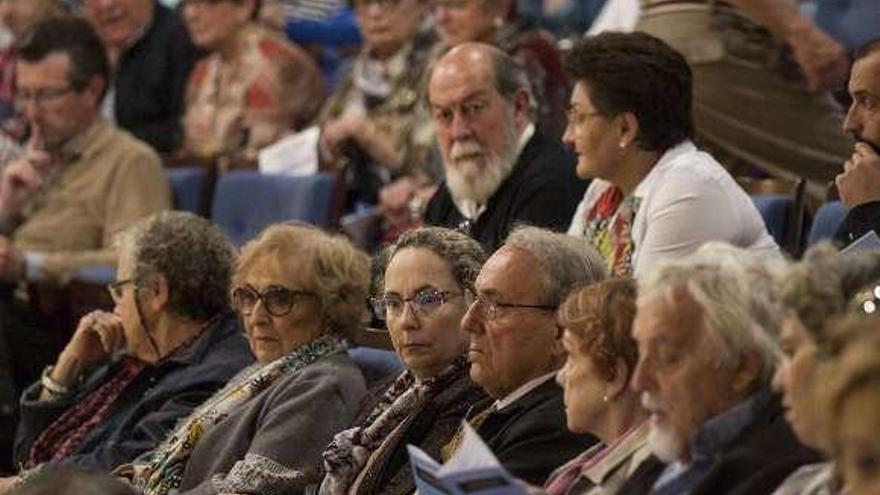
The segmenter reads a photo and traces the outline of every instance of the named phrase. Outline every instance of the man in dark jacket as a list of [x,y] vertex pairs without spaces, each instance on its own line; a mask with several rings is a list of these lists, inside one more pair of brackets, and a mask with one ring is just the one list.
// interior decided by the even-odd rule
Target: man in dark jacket
[[526,76],[513,59],[497,48],[481,43],[465,43],[453,49],[437,62],[429,82],[429,99],[446,178],[427,206],[424,219],[428,224],[465,230],[491,252],[500,245],[515,223],[524,223],[556,230],[565,230],[587,185],[574,174],[574,157],[556,140],[546,137],[533,123],[533,100]]
[[154,0],[83,0],[85,15],[104,42],[113,71],[110,88],[103,105],[105,115],[114,119],[118,125],[149,144],[160,154],[167,154],[176,150],[182,140],[181,117],[183,112],[186,87],[191,70],[199,54],[192,43],[186,28],[177,13]]
[[880,39],[867,44],[856,53],[849,86],[849,91],[853,101],[844,123],[844,130],[852,135],[856,141],[852,156],[844,165],[844,172],[836,177],[836,183],[842,202],[850,209],[836,236],[837,240],[846,245],[851,243],[872,229],[880,235]]
[[718,246],[701,249],[691,257],[662,264],[640,280],[638,312],[632,330],[639,349],[639,361],[632,377],[632,387],[642,393],[642,403],[651,414],[649,443],[654,454],[641,464],[617,494],[621,495],[647,494],[658,495],[755,495],[770,494],[796,467],[816,460],[816,453],[798,443],[784,417],[779,398],[768,388],[779,352],[766,330],[776,327],[780,310],[774,302],[772,277],[763,260],[731,246]]
[[[470,334],[469,358],[471,379],[486,391],[490,399],[474,406],[467,418],[499,460],[513,475],[533,484],[542,485],[552,471],[596,442],[594,436],[573,434],[567,430],[563,392],[553,378],[564,362],[565,353],[561,343],[562,332],[556,321],[556,309],[571,289],[601,281],[605,276],[604,261],[584,240],[533,227],[524,227],[515,230],[493,256],[488,259],[475,282],[475,293],[468,293],[471,304],[462,321],[462,328]],[[461,438],[460,431],[443,450],[444,457],[449,458],[458,447]]]

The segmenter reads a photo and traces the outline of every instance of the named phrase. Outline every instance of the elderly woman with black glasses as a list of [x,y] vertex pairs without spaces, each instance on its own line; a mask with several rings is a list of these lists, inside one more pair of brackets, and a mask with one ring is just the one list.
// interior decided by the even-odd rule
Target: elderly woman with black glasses
[[307,484],[320,481],[320,454],[334,434],[350,423],[366,390],[361,372],[348,357],[344,337],[365,320],[370,271],[368,257],[345,239],[306,225],[274,225],[243,248],[234,280],[233,302],[242,317],[248,339],[258,363],[242,372],[213,397],[201,405],[156,449],[132,465],[116,470],[129,477],[140,492],[154,495],[208,493],[301,493]]
[[83,317],[71,339],[55,363],[44,371],[42,379],[26,390],[21,400],[21,415],[15,451],[17,464],[28,468],[27,475],[47,466],[66,465],[106,471],[157,446],[179,421],[253,360],[233,313],[229,310],[228,294],[235,258],[234,248],[210,222],[185,212],[166,212],[147,218],[123,233],[118,241],[120,256],[116,282],[108,285],[115,304],[113,312],[95,311]]
[[382,292],[371,301],[377,317],[386,321],[394,347],[407,369],[391,382],[378,390],[374,401],[367,403],[354,427],[339,433],[324,454],[326,475],[320,488],[320,494],[411,494],[414,489],[406,448],[407,443],[417,445],[437,458],[442,446],[451,439],[471,404],[485,397],[478,387],[469,380],[466,353],[468,338],[459,325],[467,309],[464,293],[471,286],[485,258],[483,250],[476,241],[457,231],[434,227],[418,229],[405,234],[379,257],[380,275],[376,285]]

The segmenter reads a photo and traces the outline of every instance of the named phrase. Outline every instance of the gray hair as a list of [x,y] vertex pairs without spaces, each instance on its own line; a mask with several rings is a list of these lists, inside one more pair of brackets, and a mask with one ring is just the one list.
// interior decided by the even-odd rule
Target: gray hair
[[472,289],[475,280],[487,256],[481,245],[475,240],[461,232],[455,230],[439,227],[423,227],[405,233],[394,243],[386,247],[375,259],[376,276],[374,283],[373,291],[378,293],[384,289],[384,273],[392,258],[400,251],[406,248],[418,248],[427,249],[442,259],[449,265],[451,273],[461,289]]
[[780,353],[775,336],[780,324],[780,306],[774,285],[786,262],[780,257],[764,257],[741,248],[718,242],[712,242],[703,246],[691,255],[680,259],[661,261],[639,281],[639,306],[660,298],[674,299],[675,289],[683,289],[701,309],[703,327],[718,350],[717,363],[720,368],[731,368],[737,365],[739,356],[747,352],[756,352],[763,363],[759,379],[762,384],[769,383],[775,370]]
[[529,103],[527,115],[530,121],[534,122],[537,118],[538,106],[535,90],[532,86],[531,82],[522,64],[505,52],[497,47],[492,47],[495,49],[491,51],[491,58],[493,67],[494,85],[496,89],[506,100],[513,102],[516,94],[519,90],[526,90],[529,96]]
[[599,253],[585,239],[555,232],[532,226],[518,226],[506,238],[504,245],[524,250],[532,254],[541,266],[541,290],[542,304],[559,307],[571,290],[599,282],[606,278],[605,262]]
[[824,347],[828,340],[827,324],[830,318],[845,312],[848,302],[869,284],[880,280],[880,251],[865,251],[843,254],[839,253],[830,243],[823,243],[808,249],[800,262],[794,263],[788,268],[778,284],[779,295],[786,310],[800,321],[820,347]]
[[370,275],[369,257],[343,236],[330,234],[309,224],[273,224],[243,247],[234,277],[234,283],[239,286],[258,262],[268,258],[275,258],[283,268],[290,270],[290,265],[284,260],[300,259],[305,270],[301,277],[306,290],[313,291],[319,300],[325,324],[323,331],[348,337],[365,321],[367,314],[366,298],[368,294]]
[[159,274],[167,281],[169,294],[168,311],[176,315],[199,321],[205,321],[228,308],[228,297],[232,272],[236,257],[234,248],[223,234],[208,220],[186,212],[166,211],[155,214],[140,221],[121,233],[117,240],[118,246],[132,257],[132,278],[137,286],[152,275]]

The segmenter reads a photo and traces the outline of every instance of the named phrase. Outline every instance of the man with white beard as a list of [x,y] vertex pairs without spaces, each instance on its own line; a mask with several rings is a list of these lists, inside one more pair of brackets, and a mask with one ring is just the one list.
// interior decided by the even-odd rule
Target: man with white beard
[[533,105],[527,77],[515,61],[499,49],[483,43],[464,43],[452,49],[439,60],[432,72],[428,88],[429,100],[446,178],[427,206],[424,218],[427,224],[461,229],[479,241],[491,252],[503,242],[514,223],[524,223],[564,232],[587,185],[574,174],[574,158],[560,143],[536,131],[530,111]]
[[654,455],[641,464],[617,494],[688,495],[768,495],[798,466],[816,460],[818,454],[799,444],[787,422],[779,399],[769,387],[779,351],[767,331],[777,329],[781,311],[775,301],[770,268],[775,261],[759,258],[739,248],[716,244],[705,246],[689,257],[662,263],[639,280],[639,305],[632,332],[639,348],[639,360],[630,385],[642,394],[643,405],[651,413],[649,442]]

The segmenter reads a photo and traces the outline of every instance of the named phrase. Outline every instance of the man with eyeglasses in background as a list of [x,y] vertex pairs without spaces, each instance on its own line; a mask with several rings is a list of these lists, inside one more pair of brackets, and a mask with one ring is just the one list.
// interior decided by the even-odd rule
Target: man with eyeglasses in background
[[515,60],[497,48],[483,43],[464,43],[452,49],[438,61],[430,77],[428,97],[446,177],[444,182],[428,203],[424,217],[426,224],[463,230],[481,243],[490,253],[499,246],[515,223],[525,223],[555,230],[565,230],[587,185],[574,174],[574,158],[559,141],[545,136],[535,129],[528,78]]
[[30,139],[23,156],[4,165],[0,180],[0,421],[13,418],[18,390],[38,377],[41,369],[56,357],[59,341],[24,295],[28,283],[38,282],[61,287],[82,267],[98,265],[115,266],[116,255],[110,244],[115,234],[138,219],[170,207],[170,191],[158,157],[147,145],[120,131],[98,116],[98,106],[107,83],[107,60],[100,41],[86,21],[70,17],[41,20],[20,45],[16,69],[16,100],[30,126]]
[[[563,392],[554,379],[555,373],[564,363],[566,355],[561,341],[563,330],[557,323],[556,310],[572,289],[602,281],[606,275],[605,266],[600,255],[584,240],[534,227],[520,227],[513,231],[502,246],[484,264],[474,284],[474,291],[465,295],[470,305],[462,321],[462,328],[470,334],[469,358],[471,379],[486,391],[491,400],[476,404],[468,415],[468,420],[505,468],[515,476],[533,484],[542,485],[552,471],[598,440],[589,435],[573,434],[567,430]],[[443,450],[444,462],[453,455],[461,440],[461,430]]]

